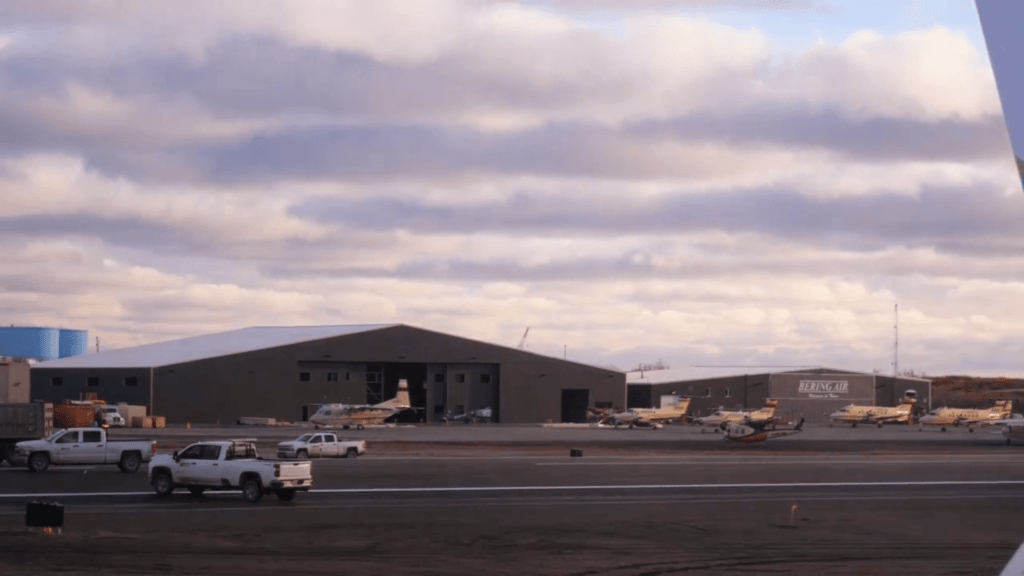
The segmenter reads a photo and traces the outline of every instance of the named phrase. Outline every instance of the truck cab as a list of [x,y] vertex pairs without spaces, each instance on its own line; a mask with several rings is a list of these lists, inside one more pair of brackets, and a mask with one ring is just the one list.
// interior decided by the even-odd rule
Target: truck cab
[[97,407],[97,420],[105,427],[124,427],[126,424],[124,419],[119,412],[116,406],[102,405]]

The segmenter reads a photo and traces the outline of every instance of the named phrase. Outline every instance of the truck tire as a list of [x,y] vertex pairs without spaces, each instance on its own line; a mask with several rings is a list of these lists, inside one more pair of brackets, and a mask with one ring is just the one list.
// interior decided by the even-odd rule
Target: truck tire
[[358,457],[358,450],[354,447],[349,447],[343,456],[345,458],[354,458]]
[[246,501],[254,504],[259,502],[262,499],[263,491],[260,479],[257,477],[250,477],[243,481],[241,487],[243,497]]
[[192,486],[188,488],[188,489],[192,496],[198,497],[202,496],[206,489],[205,487]]
[[133,452],[123,454],[118,464],[120,470],[125,473],[136,473],[139,469],[141,463],[141,459],[139,455]]
[[365,427],[361,424],[357,424],[356,429],[359,430],[363,430],[364,428]]
[[280,501],[288,502],[293,500],[296,494],[296,489],[280,489],[276,491],[275,490],[275,494]]
[[158,497],[166,497],[171,495],[174,489],[174,485],[170,474],[164,471],[154,473],[151,482],[151,484],[155,492]]
[[308,451],[306,450],[298,450],[296,454],[296,458],[299,459],[308,459]]
[[30,455],[27,466],[30,472],[35,473],[42,473],[46,471],[50,464],[50,459],[48,454],[41,452],[37,453],[34,453]]

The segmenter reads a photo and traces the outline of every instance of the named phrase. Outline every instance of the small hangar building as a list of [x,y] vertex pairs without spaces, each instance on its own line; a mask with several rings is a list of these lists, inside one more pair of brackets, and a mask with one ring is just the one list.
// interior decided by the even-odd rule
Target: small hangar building
[[278,327],[254,327],[172,341],[42,362],[31,369],[31,398],[54,402],[77,398],[90,392],[109,403],[123,402],[148,406],[151,414],[166,416],[168,422],[230,423],[245,415],[298,421],[324,403],[375,404],[395,396],[400,378],[408,381],[411,403],[419,409],[399,414],[400,421],[439,421],[448,410],[456,414],[491,406],[496,423],[585,422],[587,408],[620,407],[625,405],[626,375],[619,372],[399,324],[365,325]]
[[627,407],[644,407],[666,405],[678,397],[691,397],[689,415],[702,416],[721,408],[728,410],[756,409],[762,407],[767,399],[779,400],[776,416],[794,420],[802,416],[810,423],[826,423],[832,413],[849,404],[895,406],[910,392],[917,397],[917,405],[926,410],[930,409],[930,380],[910,377],[896,377],[815,366],[777,370],[757,370],[744,373],[744,367],[700,367],[627,373]]

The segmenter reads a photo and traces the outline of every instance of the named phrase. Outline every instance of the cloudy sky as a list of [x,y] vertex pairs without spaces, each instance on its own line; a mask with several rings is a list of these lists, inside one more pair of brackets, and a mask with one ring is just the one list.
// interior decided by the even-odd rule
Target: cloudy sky
[[515,347],[529,325],[528,350],[621,369],[660,359],[674,366],[821,364],[892,372],[894,305],[899,303],[900,366],[929,374],[1024,374],[1024,200],[981,30],[972,0],[731,0],[544,0],[508,2],[485,0],[131,2],[14,0],[0,4],[0,315],[7,324],[84,328],[108,350],[254,325],[403,323]]

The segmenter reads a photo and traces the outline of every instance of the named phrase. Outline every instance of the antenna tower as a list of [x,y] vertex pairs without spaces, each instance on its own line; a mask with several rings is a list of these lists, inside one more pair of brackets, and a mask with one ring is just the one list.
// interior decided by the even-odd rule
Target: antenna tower
[[894,377],[898,377],[898,308],[898,304],[894,304],[894,359],[893,363],[894,373]]

